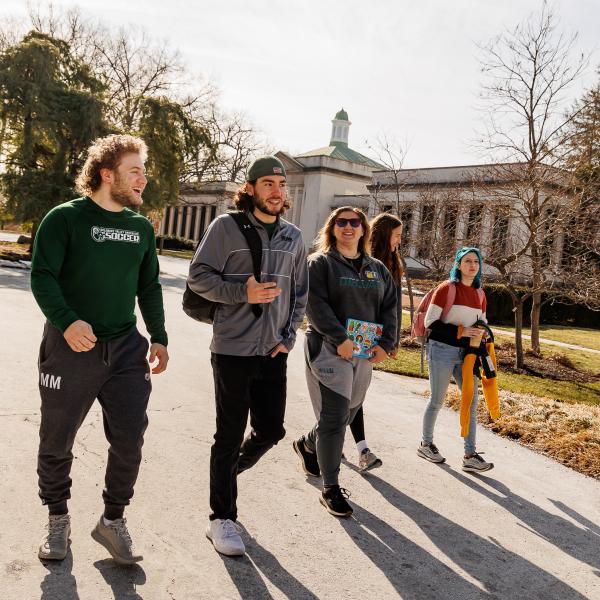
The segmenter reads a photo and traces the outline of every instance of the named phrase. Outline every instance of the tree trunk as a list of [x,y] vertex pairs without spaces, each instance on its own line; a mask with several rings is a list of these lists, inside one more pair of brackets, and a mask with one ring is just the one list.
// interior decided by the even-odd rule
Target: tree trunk
[[33,222],[31,232],[31,240],[29,248],[29,252],[32,257],[33,253],[33,248],[35,239],[39,225],[39,223],[37,220]]
[[515,328],[515,350],[516,356],[515,367],[518,369],[523,369],[524,365],[524,360],[522,339],[523,317],[523,298],[519,298],[513,301],[513,305]]
[[532,296],[531,321],[531,344],[532,350],[539,355],[541,351],[540,344],[540,329],[539,331],[541,308],[542,303],[541,300],[541,292],[534,292]]

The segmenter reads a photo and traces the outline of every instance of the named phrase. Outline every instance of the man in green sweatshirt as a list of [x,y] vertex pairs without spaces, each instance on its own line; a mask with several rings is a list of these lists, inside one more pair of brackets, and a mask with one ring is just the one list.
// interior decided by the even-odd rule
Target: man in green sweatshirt
[[[104,511],[91,536],[106,548],[119,564],[134,564],[143,558],[134,552],[123,514],[132,496],[141,461],[142,439],[148,423],[146,410],[151,390],[149,363],[158,362],[151,372],[157,374],[166,370],[168,357],[163,304],[153,227],[148,220],[129,208],[140,206],[147,181],[144,169],[147,151],[143,140],[127,135],[112,135],[96,140],[89,149],[87,159],[77,180],[77,189],[83,197],[57,206],[46,215],[37,232],[33,251],[31,285],[36,300],[47,319],[39,352],[39,386],[41,398],[41,418],[38,460],[39,495],[49,510],[48,530],[39,548],[38,558],[45,560],[63,560],[67,554],[70,529],[67,501],[70,497],[72,453],[75,436],[96,398],[102,407],[104,431],[110,445],[103,493]],[[135,305],[136,296],[150,339],[150,344],[136,329]]]

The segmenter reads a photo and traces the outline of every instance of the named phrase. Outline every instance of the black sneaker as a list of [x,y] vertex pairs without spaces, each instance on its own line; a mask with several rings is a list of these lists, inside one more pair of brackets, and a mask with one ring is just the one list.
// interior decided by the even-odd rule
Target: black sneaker
[[324,489],[320,498],[320,502],[330,514],[340,517],[348,517],[352,515],[353,509],[346,500],[350,495],[349,491],[337,485]]
[[305,442],[305,436],[302,436],[300,439],[293,442],[293,446],[294,450],[301,460],[301,465],[305,473],[310,476],[319,477],[321,474],[317,458],[316,452],[310,452],[306,449]]

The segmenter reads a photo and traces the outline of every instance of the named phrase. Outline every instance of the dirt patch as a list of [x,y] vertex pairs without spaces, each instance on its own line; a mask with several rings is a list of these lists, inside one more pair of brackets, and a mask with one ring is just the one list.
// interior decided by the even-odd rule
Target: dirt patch
[[511,341],[495,344],[498,366],[504,371],[519,374],[525,374],[558,381],[570,381],[580,383],[594,383],[600,380],[600,374],[585,370],[578,369],[567,356],[559,352],[543,355],[539,355],[530,350],[524,350],[524,369],[516,369],[514,365],[515,357],[515,346]]
[[[495,342],[495,348],[498,366],[500,371],[527,375],[559,381],[567,381],[581,383],[594,383],[600,381],[600,374],[577,368],[567,356],[559,352],[542,355],[538,355],[529,349],[524,351],[524,369],[515,369],[515,347],[513,342]],[[420,349],[420,345],[415,339],[410,337],[410,330],[402,329],[401,347],[409,349]]]
[[[483,400],[478,407],[478,422],[498,434],[517,441],[526,446],[538,451],[583,474],[600,479],[600,408],[596,407],[565,403],[529,395],[506,392],[500,392],[501,416],[495,421],[491,421]],[[454,390],[447,394],[445,404],[457,411],[460,406],[460,395]]]
[[0,259],[15,261],[22,260],[31,260],[31,255],[29,251],[29,244],[19,244],[15,242],[0,242]]

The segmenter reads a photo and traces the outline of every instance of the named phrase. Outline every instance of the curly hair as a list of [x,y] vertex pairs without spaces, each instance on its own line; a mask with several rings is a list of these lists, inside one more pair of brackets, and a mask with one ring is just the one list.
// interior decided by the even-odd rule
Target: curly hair
[[369,254],[369,244],[371,229],[366,216],[362,210],[355,207],[343,206],[332,211],[325,223],[319,232],[315,241],[316,251],[324,253],[336,247],[336,240],[334,236],[333,231],[335,225],[335,221],[341,213],[349,211],[355,213],[360,218],[363,229],[363,236],[359,239],[358,250],[363,254]]
[[396,283],[401,282],[403,271],[399,250],[392,251],[390,244],[390,240],[393,230],[403,225],[402,221],[394,215],[387,213],[381,213],[374,218],[371,222],[371,254],[385,265],[391,274]]
[[119,166],[122,156],[129,153],[138,153],[144,163],[147,158],[147,146],[142,139],[131,135],[115,134],[96,139],[87,151],[87,158],[75,182],[76,190],[83,195],[89,195],[99,189],[102,181],[100,171],[106,169],[114,170]]
[[[257,180],[245,182],[236,193],[233,202],[236,209],[241,211],[250,212],[254,210],[254,205],[253,196],[247,193],[246,185],[248,184],[255,185]],[[287,193],[284,200],[282,213],[291,208],[292,204]]]

